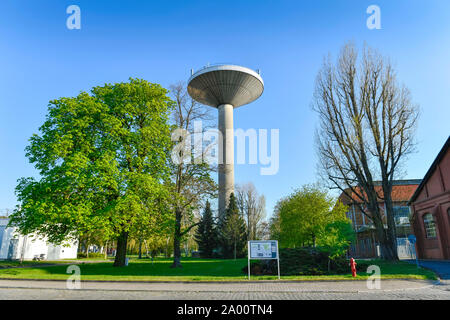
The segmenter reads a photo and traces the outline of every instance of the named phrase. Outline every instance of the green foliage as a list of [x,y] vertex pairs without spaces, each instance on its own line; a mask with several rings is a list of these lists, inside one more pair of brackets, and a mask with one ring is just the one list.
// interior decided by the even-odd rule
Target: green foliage
[[247,233],[245,221],[238,209],[235,196],[231,193],[228,207],[225,212],[224,215],[219,222],[219,232],[222,254],[224,258],[237,258],[245,256],[246,241]]
[[209,201],[207,201],[202,218],[196,232],[195,239],[198,244],[201,256],[207,258],[211,258],[213,255],[213,250],[217,248],[218,244],[217,232],[214,224],[214,220],[211,209]]
[[77,253],[77,257],[78,259],[85,258],[104,258],[105,256],[105,254],[101,253],[93,253],[95,252],[89,253],[88,257],[87,254],[84,252],[79,252]]
[[308,245],[314,246],[318,243],[326,241],[320,238],[329,236],[326,230],[328,225],[328,231],[333,230],[341,230],[329,225],[339,221],[345,222],[348,219],[345,217],[346,207],[338,203],[323,190],[315,186],[310,185],[306,185],[286,198],[279,201],[275,217],[272,221],[272,232],[278,235],[281,247],[300,247]]
[[16,190],[20,205],[11,217],[11,224],[18,226],[22,233],[36,232],[48,236],[50,241],[57,242],[70,237],[74,238],[87,233],[96,233],[106,239],[116,239],[122,234],[133,234],[143,229],[155,232],[168,222],[170,194],[164,184],[169,178],[168,158],[171,146],[168,118],[173,103],[167,96],[167,91],[159,85],[142,80],[130,78],[129,82],[94,87],[89,94],[83,91],[76,97],[59,99],[50,101],[46,121],[40,128],[40,134],[33,135],[26,150],[26,155],[39,171],[41,179],[21,178]]
[[321,250],[327,253],[330,257],[330,259],[334,259],[337,257],[345,255],[348,249],[350,244],[355,238],[355,234],[349,221],[335,221],[325,226],[324,231],[318,239],[318,245]]
[[280,241],[281,229],[280,212],[280,208],[283,201],[284,200],[279,200],[275,206],[273,214],[269,221],[270,240],[271,239]]

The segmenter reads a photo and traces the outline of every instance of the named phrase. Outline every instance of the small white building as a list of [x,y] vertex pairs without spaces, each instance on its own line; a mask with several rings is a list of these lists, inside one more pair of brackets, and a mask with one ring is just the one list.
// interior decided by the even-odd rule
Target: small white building
[[46,239],[42,239],[33,234],[29,235],[22,235],[17,232],[17,228],[13,227],[6,227],[10,219],[4,218],[0,218],[0,260],[6,259],[11,260],[19,260],[23,257],[23,260],[32,260],[35,258],[40,258],[46,260],[75,259],[77,258],[78,243],[77,242],[66,245],[49,243]]

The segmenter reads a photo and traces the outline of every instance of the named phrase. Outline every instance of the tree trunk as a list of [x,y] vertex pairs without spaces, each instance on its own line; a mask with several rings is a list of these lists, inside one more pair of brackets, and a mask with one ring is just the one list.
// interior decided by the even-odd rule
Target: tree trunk
[[108,247],[108,242],[105,243],[104,252],[104,258],[106,261],[107,257]]
[[236,260],[236,239],[234,242],[234,260]]
[[181,250],[180,246],[181,238],[181,222],[182,214],[181,210],[177,208],[175,214],[176,218],[175,222],[174,241],[174,256],[173,263],[171,267],[172,268],[177,268],[182,267],[181,262]]
[[139,238],[139,248],[138,259],[142,259],[142,238]]
[[380,243],[381,254],[381,258],[385,260],[396,260],[396,249],[395,251],[393,245],[389,240],[387,235],[387,231],[388,230],[384,229],[383,222],[379,219],[373,219],[374,224],[376,229],[377,237]]
[[116,267],[121,267],[125,266],[126,252],[127,248],[128,232],[122,232],[119,236],[117,240],[117,249],[115,259],[113,266]]
[[384,197],[385,201],[385,212],[388,230],[387,228],[387,235],[388,249],[390,252],[390,260],[399,261],[397,250],[397,238],[395,220],[393,209],[392,199],[391,194],[392,188],[389,188],[389,186],[383,186]]
[[148,249],[148,245],[147,240],[144,240],[146,251],[146,257],[150,256],[149,255]]
[[85,245],[85,250],[86,258],[90,257],[89,256],[89,245],[88,240],[86,240]]
[[165,256],[166,258],[170,258],[171,254],[170,256],[169,249],[169,244],[170,238],[168,237],[166,241]]

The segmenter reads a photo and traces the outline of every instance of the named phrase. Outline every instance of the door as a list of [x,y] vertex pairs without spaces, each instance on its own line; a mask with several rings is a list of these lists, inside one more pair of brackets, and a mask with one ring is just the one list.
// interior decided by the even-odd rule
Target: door
[[17,239],[11,239],[9,245],[7,257],[8,260],[11,260],[13,259],[17,256],[16,252],[17,253],[18,244],[19,240]]

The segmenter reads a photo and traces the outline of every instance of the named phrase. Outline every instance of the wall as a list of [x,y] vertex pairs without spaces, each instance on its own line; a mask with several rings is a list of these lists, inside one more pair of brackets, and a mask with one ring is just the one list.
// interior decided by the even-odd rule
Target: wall
[[[445,154],[437,165],[414,202],[411,207],[414,213],[414,230],[417,240],[417,249],[419,258],[424,259],[450,259],[450,214],[448,213],[450,209],[450,149],[448,149]],[[436,238],[427,238],[423,218],[426,213],[432,213],[435,221],[437,234]]]
[[[0,219],[0,259],[20,259],[23,251],[23,256],[24,260],[31,260],[36,256],[44,254],[46,260],[75,259],[77,256],[78,243],[76,242],[70,243],[68,247],[57,244],[48,243],[45,238],[40,238],[34,235],[30,235],[24,236],[17,233],[16,228],[10,227],[6,228],[8,221],[7,219]],[[14,248],[15,246],[15,250],[11,250]]]

